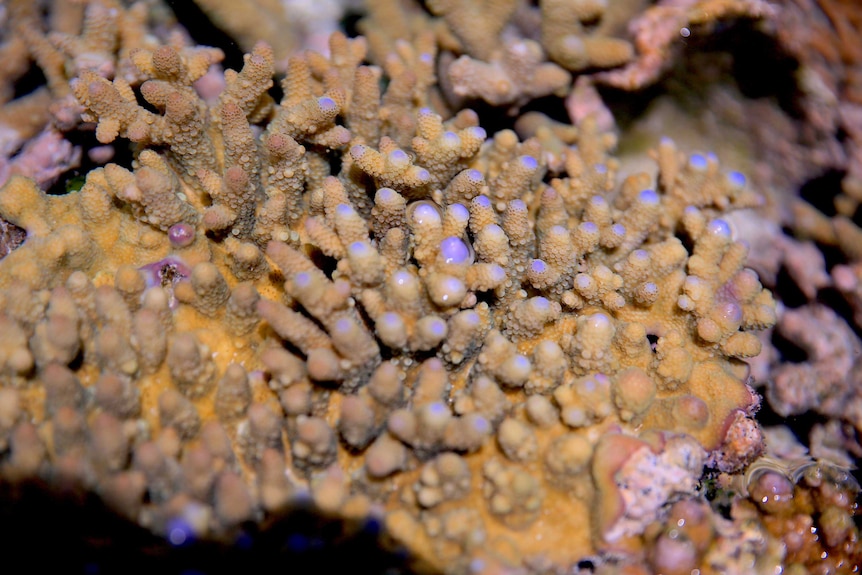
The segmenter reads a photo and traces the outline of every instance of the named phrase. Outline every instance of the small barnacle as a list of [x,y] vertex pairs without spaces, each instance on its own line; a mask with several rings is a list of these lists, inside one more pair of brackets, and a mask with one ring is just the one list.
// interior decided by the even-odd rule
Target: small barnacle
[[[794,488],[798,480],[792,473],[790,468],[786,463],[772,457],[764,456],[750,464],[743,477],[742,493],[748,494],[757,505],[766,513],[778,513],[789,509],[794,495]],[[814,461],[801,463],[800,469],[807,469]]]
[[792,498],[795,486],[803,483],[810,487],[828,486],[832,491],[849,493],[852,499],[860,492],[860,486],[850,469],[832,462],[805,457],[787,461],[764,455],[751,463],[742,478],[742,493],[750,495],[762,510],[768,513],[775,513],[787,509]]
[[858,481],[854,476],[851,469],[836,463],[822,459],[809,461],[792,462],[788,469],[795,482],[803,480],[810,485],[817,486],[824,484],[829,484],[837,490],[849,492],[855,496],[862,490]]

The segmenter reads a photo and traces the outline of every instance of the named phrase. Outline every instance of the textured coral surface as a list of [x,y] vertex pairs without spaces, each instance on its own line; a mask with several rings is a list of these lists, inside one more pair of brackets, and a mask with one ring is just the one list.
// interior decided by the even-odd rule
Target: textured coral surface
[[[763,385],[772,410],[784,416],[811,410],[859,426],[859,386],[846,384],[860,353],[855,335],[828,307],[779,305],[751,265],[774,287],[777,271],[759,251],[769,244],[809,298],[831,281],[852,302],[858,258],[855,181],[848,175],[833,218],[797,202],[795,223],[820,244],[838,246],[851,262],[813,279],[793,259],[798,241],[752,231],[777,190],[760,190],[712,153],[682,150],[669,138],[655,139],[637,166],[615,154],[619,133],[592,81],[634,90],[674,65],[669,37],[651,55],[642,41],[645,22],[664,17],[690,33],[730,18],[778,18],[780,6],[754,0],[660,3],[437,1],[419,5],[371,1],[353,39],[338,31],[314,51],[250,41],[247,24],[223,24],[230,8],[216,1],[200,5],[250,48],[238,68],[221,71],[222,49],[192,45],[180,31],[136,39],[135,30],[173,25],[157,3],[93,1],[67,17],[80,24],[79,34],[40,33],[43,14],[12,2],[9,18],[52,89],[55,128],[89,134],[85,147],[93,168],[65,194],[49,195],[34,172],[14,171],[0,191],[0,217],[8,230],[0,278],[0,475],[13,482],[35,478],[92,492],[128,521],[166,539],[238,541],[245,529],[301,505],[335,519],[382,525],[391,546],[406,549],[418,567],[455,573],[558,573],[593,565],[604,572],[739,573],[814,568],[845,572],[859,557],[855,483],[840,455],[822,463],[769,439],[754,417],[762,401],[752,385]],[[570,117],[565,123],[531,110],[502,128],[468,107],[498,106],[514,117],[535,98],[563,98]],[[853,449],[846,429],[825,426],[819,433],[820,453]],[[782,363],[768,331],[772,329],[805,351],[806,362]]]

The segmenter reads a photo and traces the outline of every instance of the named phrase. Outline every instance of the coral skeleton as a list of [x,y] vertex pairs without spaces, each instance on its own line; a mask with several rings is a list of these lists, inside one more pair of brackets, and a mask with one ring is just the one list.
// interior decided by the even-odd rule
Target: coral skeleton
[[[405,37],[331,35],[323,52],[250,41],[248,21],[234,22],[248,51],[239,70],[220,70],[221,49],[149,39],[93,66],[91,52],[111,52],[139,7],[104,13],[113,1],[86,1],[82,35],[23,35],[43,69],[61,54],[76,64],[52,67],[46,79],[76,125],[89,126],[101,146],[131,146],[133,159],[91,168],[79,189],[49,196],[38,181],[14,171],[0,190],[0,220],[21,232],[0,263],[0,477],[77,481],[123,516],[165,537],[180,519],[197,538],[231,538],[240,529],[302,501],[337,517],[379,520],[394,541],[434,568],[453,573],[569,572],[585,557],[602,557],[609,573],[648,567],[658,573],[745,572],[758,555],[758,569],[774,569],[783,559],[772,543],[790,540],[789,521],[803,521],[801,489],[817,490],[830,550],[859,543],[848,514],[837,502],[858,487],[834,465],[764,468],[765,435],[754,417],[760,405],[750,364],[765,345],[761,332],[773,328],[803,342],[814,365],[779,369],[765,392],[788,415],[816,407],[839,414],[850,397],[837,372],[859,352],[844,329],[827,332],[845,344],[826,345],[804,327],[832,317],[817,307],[785,312],[748,263],[749,244],[737,235],[734,212],[762,207],[765,197],[739,172],[723,165],[715,154],[690,152],[664,137],[650,151],[651,172],[625,170],[616,154],[617,132],[602,114],[586,113],[570,126],[536,114],[491,134],[474,111],[454,104],[480,99],[513,112],[535,98],[570,93],[573,73],[607,68],[598,81],[620,86],[654,72],[642,45],[618,36],[605,2],[432,1],[415,19],[409,3],[373,2],[361,31],[382,19],[403,19]],[[847,183],[843,217],[808,216],[812,238],[839,246],[857,263],[831,272],[848,299],[858,298],[859,231],[847,215],[858,206],[858,189]],[[730,520],[713,512],[701,497],[706,481],[743,477],[756,502],[736,502]],[[713,18],[767,16],[772,8],[758,0],[725,1]],[[659,5],[687,26],[710,18],[702,11]],[[222,2],[200,2],[218,21],[229,11]],[[820,387],[793,385],[803,377],[816,377]],[[600,97],[580,83],[582,101]],[[37,16],[17,7],[16,22]]]

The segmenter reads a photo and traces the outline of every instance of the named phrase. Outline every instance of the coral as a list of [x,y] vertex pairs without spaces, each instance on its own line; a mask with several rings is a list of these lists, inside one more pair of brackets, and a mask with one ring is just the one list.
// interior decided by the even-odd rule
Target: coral
[[[694,492],[704,461],[704,452],[697,442],[686,436],[649,438],[645,441],[626,436],[609,434],[603,438],[597,446],[592,471],[600,497],[600,504],[596,511],[596,528],[601,532],[601,538],[608,546],[624,549],[628,540],[640,535],[646,527],[659,519],[662,509],[672,497]],[[647,441],[658,439],[653,446]]]
[[440,86],[448,102],[456,109],[465,101],[480,99],[497,106],[507,105],[513,112],[532,99],[550,95],[565,96],[571,83],[571,72],[612,68],[628,62],[634,53],[628,40],[617,37],[615,18],[605,18],[607,12],[614,12],[603,2],[545,0],[534,6],[515,0],[478,0],[467,2],[436,0],[427,4],[427,8],[437,19],[428,18],[413,2],[401,3],[386,1],[369,2],[369,15],[359,26],[371,39],[373,56],[382,64],[400,41],[412,40],[431,30],[439,38],[442,48]]
[[[8,13],[0,25],[4,40],[0,52],[4,61],[0,76],[0,181],[5,182],[13,173],[32,177],[47,187],[62,173],[78,166],[82,153],[81,148],[64,139],[62,134],[75,130],[87,131],[81,120],[81,106],[72,93],[69,80],[86,71],[108,78],[120,78],[132,85],[138,85],[143,78],[129,60],[134,49],[153,48],[167,38],[175,46],[185,45],[187,41],[163,6],[157,2],[122,3],[116,0],[90,0],[78,2],[52,1],[44,14],[41,4],[14,0],[8,3]],[[89,158],[100,165],[113,156],[113,149],[91,148]],[[32,87],[26,73],[33,67],[39,69],[45,85]],[[18,94],[17,81],[27,87],[27,93]]]
[[[746,362],[762,348],[756,333],[775,324],[775,301],[746,263],[747,248],[724,218],[729,211],[761,205],[761,199],[740,173],[723,169],[714,155],[687,154],[666,138],[652,152],[657,174],[620,174],[614,138],[593,115],[568,128],[551,161],[539,137],[522,140],[510,129],[488,135],[470,109],[451,115],[437,98],[432,65],[412,66],[434,53],[425,34],[398,44],[383,70],[364,64],[369,42],[333,34],[328,56],[308,51],[288,58],[280,103],[269,94],[277,59],[269,45],[257,43],[238,70],[225,70],[220,94],[208,101],[193,87],[222,58],[219,49],[168,44],[129,51],[140,84],[81,68],[69,86],[102,144],[134,141],[135,161],[92,169],[80,190],[49,197],[34,181],[15,174],[0,191],[0,218],[26,231],[26,241],[0,260],[0,447],[0,468],[6,478],[70,476],[89,486],[125,516],[164,536],[180,518],[196,536],[224,537],[296,500],[311,501],[322,512],[357,518],[375,517],[418,557],[450,572],[467,572],[477,565],[523,567],[545,563],[566,570],[593,552],[637,554],[641,532],[665,520],[673,499],[694,494],[706,464],[717,472],[737,473],[763,450]],[[454,27],[459,4],[433,3],[466,53],[492,59],[472,31]],[[491,3],[486,25],[498,36],[512,17],[514,3]],[[704,555],[665,537],[655,548],[691,563]],[[830,512],[836,545],[851,537],[839,512]],[[501,105],[539,96],[518,78],[518,92]],[[576,19],[578,26],[599,16],[589,11]],[[537,53],[526,40],[507,43]]]
[[290,55],[303,49],[311,49],[325,52],[328,48],[328,36],[338,30],[339,21],[344,15],[350,3],[336,0],[326,0],[322,2],[309,2],[305,0],[249,0],[238,3],[219,0],[196,0],[196,4],[218,27],[227,32],[238,42],[243,50],[250,51],[258,41],[265,41],[271,46],[275,55],[276,69],[283,71]]
[[81,150],[66,140],[56,131],[48,129],[26,143],[20,151],[10,160],[0,157],[0,182],[4,183],[12,175],[19,175],[31,178],[44,188],[50,187],[60,175],[79,165],[81,157]]
[[783,337],[799,346],[806,355],[806,361],[801,363],[787,363],[777,366],[767,386],[767,397],[773,408],[781,415],[797,414],[810,410],[849,421],[857,430],[862,429],[862,406],[859,394],[859,357],[862,352],[859,341],[848,325],[829,308],[821,305],[813,304],[802,308],[786,311],[781,315],[776,329]]
[[[108,78],[119,77],[134,85],[141,77],[129,61],[131,50],[138,48],[154,48],[159,41],[148,32],[149,19],[165,21],[169,26],[165,12],[141,2],[127,8],[114,0],[93,0],[88,2],[72,3],[56,2],[49,22],[44,22],[37,4],[14,1],[9,6],[9,27],[13,33],[12,39],[17,39],[26,47],[27,55],[38,65],[45,77],[47,86],[52,98],[51,111],[55,123],[67,129],[78,122],[78,105],[71,94],[69,80],[86,70]],[[182,43],[181,37],[174,36],[173,43]]]
[[[858,530],[851,520],[858,486],[846,470],[824,462],[817,462],[805,457],[795,460],[765,457],[756,461],[743,476],[717,478],[706,494],[709,499],[696,495],[685,495],[672,504],[660,520],[650,523],[633,544],[643,545],[643,554],[648,571],[654,573],[685,574],[695,571],[702,573],[765,573],[777,570],[806,573],[822,569],[838,573],[852,573],[859,559]],[[618,573],[634,567],[634,563],[599,563],[596,573]]]
[[775,14],[777,9],[769,3],[762,0],[684,0],[680,2],[672,1],[661,1],[632,20],[629,25],[630,32],[634,39],[636,55],[631,62],[619,69],[601,73],[595,76],[598,81],[617,87],[632,90],[655,82],[674,62],[673,52],[682,46],[681,42],[688,34],[700,32],[699,28],[712,26],[723,19],[738,18],[767,18]]

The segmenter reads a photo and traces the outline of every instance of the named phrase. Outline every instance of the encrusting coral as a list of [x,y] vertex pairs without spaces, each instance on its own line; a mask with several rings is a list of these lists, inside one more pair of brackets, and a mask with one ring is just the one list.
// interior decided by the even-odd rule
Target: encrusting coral
[[[3,475],[75,479],[101,495],[122,513],[162,534],[180,519],[197,535],[224,535],[307,492],[320,509],[350,517],[381,516],[390,534],[414,553],[451,572],[467,572],[478,564],[513,568],[544,560],[565,567],[598,550],[637,553],[644,527],[662,519],[667,500],[695,492],[704,464],[723,472],[737,472],[762,451],[762,436],[751,416],[759,405],[744,361],[761,351],[755,334],[775,322],[774,301],[745,263],[747,246],[735,240],[722,214],[760,202],[741,174],[721,169],[715,156],[683,153],[666,139],[655,150],[658,178],[636,173],[618,182],[613,138],[589,118],[577,126],[577,146],[567,147],[552,178],[540,143],[504,129],[489,138],[470,109],[444,119],[430,86],[410,66],[421,47],[404,47],[389,60],[384,91],[379,68],[365,65],[366,41],[334,34],[327,57],[310,52],[290,57],[278,104],[269,96],[275,60],[269,47],[258,43],[239,71],[227,70],[218,100],[208,105],[192,86],[221,56],[217,50],[169,45],[133,50],[128,57],[145,79],[137,92],[126,79],[82,70],[71,86],[102,143],[128,138],[138,150],[131,169],[113,163],[90,172],[79,192],[47,197],[31,180],[14,176],[0,191],[0,217],[26,230],[26,241],[0,261],[1,372],[0,439]],[[648,498],[638,496],[639,481],[660,476]]]

